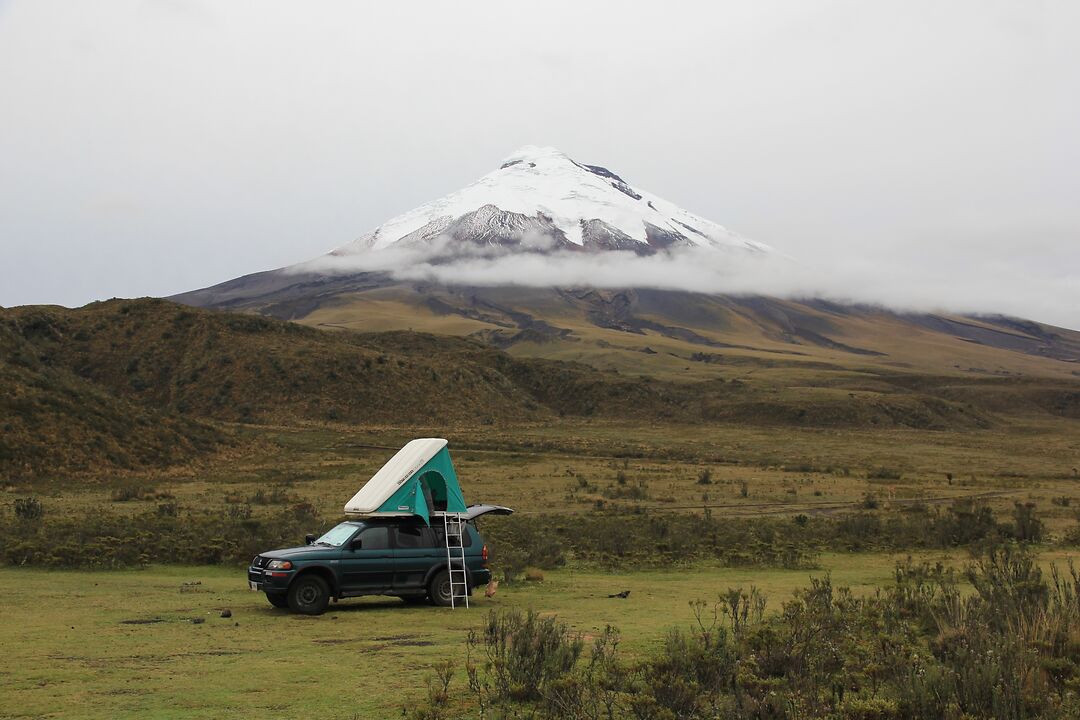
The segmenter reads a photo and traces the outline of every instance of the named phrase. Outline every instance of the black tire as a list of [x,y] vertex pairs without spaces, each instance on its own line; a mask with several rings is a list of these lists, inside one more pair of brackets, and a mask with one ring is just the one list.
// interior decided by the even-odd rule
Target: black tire
[[290,586],[287,594],[288,606],[295,612],[308,615],[319,615],[326,611],[330,598],[329,586],[323,578],[314,574],[306,574],[296,579]]
[[277,608],[288,609],[289,607],[288,599],[286,593],[273,593],[267,592],[266,597],[270,604]]
[[400,596],[403,602],[408,605],[414,605],[424,603],[428,601],[428,597],[426,593],[425,594],[407,595]]
[[[435,574],[429,585],[428,595],[432,603],[437,606],[444,607],[451,607],[451,594],[450,576],[448,570],[442,570]],[[456,599],[459,603],[463,601],[464,596],[460,594],[460,589]]]

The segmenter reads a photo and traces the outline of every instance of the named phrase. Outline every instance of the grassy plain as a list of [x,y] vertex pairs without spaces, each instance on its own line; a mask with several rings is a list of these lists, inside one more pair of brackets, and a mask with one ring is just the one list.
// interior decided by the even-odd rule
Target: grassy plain
[[[588,635],[611,623],[620,629],[630,658],[655,650],[669,628],[691,622],[690,600],[711,600],[728,587],[761,588],[774,610],[811,576],[831,572],[834,582],[866,593],[888,582],[899,554],[823,554],[816,569],[693,567],[612,572],[577,563],[544,572],[544,582],[503,584],[494,599],[479,598],[470,612],[406,606],[393,598],[346,601],[321,618],[298,617],[272,609],[262,596],[246,590],[242,567],[163,567],[118,571],[54,571],[26,568],[0,569],[4,597],[0,668],[0,717],[396,717],[402,706],[425,696],[424,680],[435,663],[450,657],[462,662],[467,631],[480,624],[484,609],[515,606],[553,614]],[[1053,540],[1077,525],[1080,485],[1073,468],[1080,453],[1080,439],[1053,424],[965,432],[776,430],[729,426],[643,426],[594,421],[566,421],[558,425],[458,428],[449,437],[468,500],[509,504],[522,513],[594,513],[598,499],[610,508],[639,505],[649,513],[698,512],[708,504],[715,516],[827,514],[853,509],[873,494],[884,514],[909,502],[944,503],[953,496],[982,495],[1003,516],[1016,501],[1035,502]],[[274,489],[317,506],[325,526],[337,520],[342,502],[406,440],[438,428],[236,427],[240,442],[203,461],[160,471],[44,479],[7,486],[9,497],[34,492],[50,515],[95,508],[108,514],[150,512],[159,499],[116,501],[117,488],[153,488],[184,508],[202,510],[245,504],[257,515],[280,511],[254,499]],[[629,485],[644,481],[645,498],[611,498],[621,472]],[[924,554],[959,565],[965,552]],[[1044,560],[1064,560],[1068,550],[1044,550]],[[626,601],[606,596],[630,589]]]
[[[279,511],[277,504],[259,502],[256,494],[280,489],[287,497],[312,503],[328,523],[340,515],[341,506],[406,440],[423,435],[447,435],[467,500],[508,505],[525,514],[592,512],[600,500],[606,510],[644,508],[649,512],[700,512],[709,505],[715,515],[826,514],[853,508],[871,496],[885,509],[913,502],[944,503],[957,496],[983,496],[995,511],[1005,513],[1018,501],[1034,503],[1052,535],[1076,526],[1080,504],[1080,437],[1067,422],[1032,421],[997,429],[966,431],[776,429],[729,425],[645,425],[566,419],[558,424],[440,428],[358,428],[346,426],[236,427],[242,442],[204,460],[163,470],[13,481],[5,487],[9,496],[37,495],[51,515],[98,506],[108,512],[146,512],[161,494],[172,495],[180,509],[224,509],[230,504],[250,504],[255,516]],[[145,500],[113,501],[117,488],[155,489]],[[636,498],[618,497],[620,475],[626,487],[643,488]]]
[[[642,657],[659,648],[668,629],[693,623],[690,600],[712,600],[730,587],[756,587],[768,597],[767,610],[775,610],[812,576],[830,572],[835,586],[848,586],[860,594],[887,583],[900,554],[825,554],[820,570],[738,569],[701,566],[683,570],[614,573],[572,568],[546,572],[544,580],[501,587],[495,598],[476,597],[469,611],[408,606],[393,598],[346,600],[321,617],[295,616],[271,607],[260,594],[248,592],[239,569],[216,567],[155,567],[139,570],[90,572],[6,568],[0,571],[0,583],[5,589],[4,623],[0,623],[0,695],[0,718],[118,718],[318,717],[332,720],[362,717],[392,718],[427,694],[424,681],[438,662],[451,658],[457,665],[457,688],[464,683],[465,638],[489,609],[515,607],[552,613],[588,638],[610,624],[620,629],[626,658]],[[1065,564],[1074,553],[1055,551],[1043,553],[1043,563]],[[927,554],[922,558],[960,564],[962,554]],[[606,597],[630,589],[628,599]]]
[[[698,567],[688,570],[609,573],[586,569],[547,570],[543,582],[503,585],[493,599],[477,596],[470,611],[407,606],[392,598],[346,600],[319,618],[296,616],[272,608],[260,594],[246,590],[242,569],[215,567],[154,567],[141,570],[92,572],[0,569],[0,583],[5,589],[4,623],[0,623],[0,696],[0,717],[171,718],[265,717],[390,718],[425,695],[424,680],[435,663],[448,658],[463,663],[467,631],[479,625],[487,609],[517,606],[554,614],[586,635],[615,624],[623,634],[625,651],[632,657],[658,646],[668,628],[692,622],[690,600],[711,600],[729,587],[760,588],[774,609],[809,577],[806,571]],[[830,570],[835,583],[867,591],[890,578],[895,557],[882,555],[825,555],[819,575]],[[626,600],[606,596],[630,589]],[[229,619],[219,617],[226,607],[233,613]]]

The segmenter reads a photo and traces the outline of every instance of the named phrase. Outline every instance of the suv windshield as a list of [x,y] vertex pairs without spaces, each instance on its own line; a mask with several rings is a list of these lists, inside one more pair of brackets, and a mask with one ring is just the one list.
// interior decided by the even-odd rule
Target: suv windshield
[[341,546],[357,530],[357,526],[351,523],[341,523],[327,532],[317,540],[313,544],[323,544],[335,547]]

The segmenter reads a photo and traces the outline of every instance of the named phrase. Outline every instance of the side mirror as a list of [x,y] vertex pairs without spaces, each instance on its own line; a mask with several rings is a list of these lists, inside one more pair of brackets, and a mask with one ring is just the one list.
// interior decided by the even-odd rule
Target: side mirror
[[350,543],[350,549],[354,551],[361,549],[362,545],[362,540],[359,538],[354,538]]
[[318,537],[314,534],[310,533],[305,536],[305,541],[307,545],[312,545]]

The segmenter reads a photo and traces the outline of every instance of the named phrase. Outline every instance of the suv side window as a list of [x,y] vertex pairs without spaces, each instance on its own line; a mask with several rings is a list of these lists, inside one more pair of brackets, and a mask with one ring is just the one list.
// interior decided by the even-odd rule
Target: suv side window
[[389,549],[389,534],[387,526],[372,526],[364,529],[357,537],[362,540],[361,550],[378,550]]
[[[467,548],[473,545],[473,531],[470,526],[466,525],[462,529],[462,541],[463,547]],[[443,525],[437,525],[432,528],[435,532],[438,547],[445,547],[445,531]]]
[[427,528],[421,525],[402,525],[395,528],[395,543],[397,548],[427,548],[436,547],[434,540],[433,533]]

